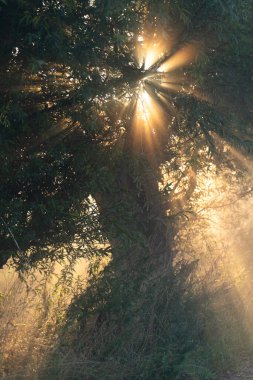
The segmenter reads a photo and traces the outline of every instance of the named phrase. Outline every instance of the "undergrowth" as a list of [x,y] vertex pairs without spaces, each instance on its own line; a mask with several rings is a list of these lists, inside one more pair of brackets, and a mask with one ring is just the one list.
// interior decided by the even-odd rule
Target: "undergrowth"
[[163,271],[160,276],[141,282],[134,286],[130,284],[128,279],[116,275],[113,260],[101,271],[92,274],[85,290],[73,286],[70,294],[62,284],[57,288],[41,287],[37,288],[34,283],[23,283],[12,273],[5,278],[6,287],[1,286],[1,374],[4,379],[76,380],[130,379],[160,380],[164,379],[177,380],[186,379],[193,380],[216,379],[218,374],[226,370],[233,370],[239,366],[241,357],[252,350],[252,343],[248,332],[249,326],[243,323],[242,307],[238,312],[239,299],[235,299],[232,288],[219,287],[212,292],[204,286],[202,281],[196,282],[197,263],[178,263],[172,272]]
[[67,311],[66,323],[62,326],[60,339],[54,353],[42,370],[40,378],[44,380],[49,378],[70,380],[93,379],[143,379],[147,380],[184,379],[194,380],[215,379],[217,374],[227,369],[234,369],[239,365],[238,352],[249,351],[252,346],[246,328],[242,323],[235,304],[230,300],[228,290],[224,288],[212,293],[192,280],[197,269],[195,261],[190,264],[179,262],[172,273],[164,272],[160,276],[141,283],[138,288],[131,287],[129,283],[116,275],[111,262],[103,272],[91,279],[85,293],[75,299]]
[[[181,231],[187,231],[179,237],[179,247],[185,254],[178,253],[172,269],[161,265],[160,270],[140,261],[135,266],[139,269],[133,273],[128,273],[119,266],[119,262],[109,258],[90,262],[89,272],[84,265],[83,273],[89,279],[59,277],[57,281],[42,275],[34,277],[29,276],[22,280],[12,271],[5,270],[0,273],[0,365],[2,378],[18,380],[130,380],[134,379],[155,380],[207,380],[218,379],[221,373],[238,369],[245,357],[253,354],[252,327],[253,294],[251,289],[252,277],[251,241],[248,236],[248,226],[243,233],[242,227],[237,232],[233,224],[234,241],[239,236],[247,242],[239,247],[244,256],[245,262],[240,266],[234,253],[235,243],[228,247],[221,238],[221,244],[206,236],[195,221],[196,228],[194,233],[192,226],[188,232],[186,226],[182,226]],[[64,274],[69,273],[66,267]],[[189,243],[189,235],[192,239]]]

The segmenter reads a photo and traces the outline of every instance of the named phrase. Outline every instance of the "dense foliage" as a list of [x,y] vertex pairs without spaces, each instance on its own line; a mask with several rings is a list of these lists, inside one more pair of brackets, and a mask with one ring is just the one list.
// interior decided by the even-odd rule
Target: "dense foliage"
[[[94,242],[102,242],[110,236],[124,234],[134,224],[130,234],[135,230],[146,237],[154,227],[149,219],[165,216],[159,196],[152,197],[158,191],[157,182],[159,178],[160,165],[165,163],[178,176],[182,155],[195,172],[206,160],[210,160],[209,151],[213,151],[215,143],[210,130],[231,141],[235,138],[238,146],[250,133],[247,123],[232,121],[233,116],[222,113],[212,107],[218,95],[229,94],[220,101],[219,108],[230,107],[236,112],[230,89],[234,87],[233,98],[239,99],[245,110],[250,103],[250,84],[245,90],[245,83],[251,82],[250,61],[251,41],[250,37],[251,3],[238,1],[190,2],[186,1],[150,2],[115,1],[111,2],[67,1],[13,1],[1,2],[0,16],[1,20],[1,153],[2,157],[1,176],[1,260],[3,264],[10,255],[22,257],[27,254],[33,257],[33,261],[56,253],[61,256],[64,249],[71,249],[71,254],[85,254],[94,248]],[[150,161],[150,152],[133,149],[136,144],[131,133],[131,110],[122,115],[122,104],[120,94],[131,91],[141,75],[134,58],[134,52],[137,38],[144,26],[149,32],[155,30],[168,39],[175,35],[173,51],[195,38],[203,44],[202,57],[197,64],[179,71],[192,85],[202,87],[203,98],[210,97],[210,103],[181,92],[168,94],[168,125],[158,138],[158,142],[154,157]],[[111,225],[105,228],[106,236],[102,236],[99,219],[90,196],[94,198],[105,216],[104,222]],[[150,227],[140,225],[147,222],[151,223]],[[179,145],[181,150],[178,159]]]
[[[113,346],[118,338],[120,351],[126,345],[127,339],[119,320],[132,331],[128,344],[133,344],[133,354],[144,348],[146,357],[143,366],[133,370],[129,378],[154,378],[156,372],[159,379],[175,376],[182,360],[194,344],[200,341],[201,329],[194,328],[194,307],[188,323],[186,313],[189,304],[195,301],[186,285],[195,265],[172,264],[176,254],[174,239],[178,226],[176,222],[195,191],[199,174],[210,167],[242,170],[244,163],[240,153],[247,155],[252,153],[252,45],[253,6],[251,0],[167,0],[161,1],[105,0],[0,0],[0,153],[1,157],[0,244],[0,264],[1,268],[11,256],[18,269],[28,269],[38,264],[45,268],[49,261],[108,255],[113,259],[104,271],[99,271],[92,277],[86,294],[77,299],[70,310],[77,321],[85,321],[93,314],[98,315],[95,331],[105,321],[117,320],[112,336],[104,340]],[[139,132],[134,122],[136,106],[136,91],[142,80],[154,73],[160,65],[191,44],[197,44],[199,51],[198,60],[179,65],[170,73],[174,88],[151,87],[156,101],[162,95],[167,101],[161,102],[163,126],[159,128],[154,124],[148,137]],[[144,31],[149,38],[157,34],[167,49],[157,63],[147,68],[137,63],[135,54],[139,39]],[[146,313],[138,320],[139,310],[152,310],[164,316],[164,325],[154,328],[152,338],[143,345],[151,322]],[[90,355],[103,360],[116,352],[105,344],[104,353],[96,346]],[[178,299],[180,307],[166,320],[167,311]],[[148,358],[154,342],[159,348],[156,357]],[[138,341],[134,340],[133,324],[140,325]],[[183,343],[185,330],[192,330],[192,335]],[[179,316],[183,319],[172,334]],[[167,360],[168,345],[171,351],[171,359]]]

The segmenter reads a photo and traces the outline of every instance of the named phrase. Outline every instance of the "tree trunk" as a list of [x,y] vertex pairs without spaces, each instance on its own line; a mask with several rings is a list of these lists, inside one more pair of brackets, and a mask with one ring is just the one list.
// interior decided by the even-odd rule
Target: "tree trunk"
[[127,271],[130,276],[143,276],[144,272],[148,276],[170,267],[173,257],[171,243],[173,232],[171,224],[167,215],[166,208],[160,192],[158,182],[160,175],[159,167],[161,162],[160,152],[154,150],[150,151],[150,142],[141,136],[141,133],[137,134],[130,128],[125,140],[125,144],[122,156],[116,160],[114,175],[114,181],[110,189],[106,191],[97,192],[94,196],[100,210],[102,223],[105,233],[108,237],[112,248],[112,259],[116,261],[123,271]]

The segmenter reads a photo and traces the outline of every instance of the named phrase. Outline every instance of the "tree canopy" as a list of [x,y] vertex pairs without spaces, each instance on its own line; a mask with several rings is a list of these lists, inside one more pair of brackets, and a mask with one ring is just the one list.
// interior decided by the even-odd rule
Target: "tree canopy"
[[[220,165],[227,160],[223,146],[227,144],[249,155],[252,150],[251,114],[252,88],[252,5],[250,1],[188,1],[184,0],[162,1],[89,1],[71,0],[59,1],[1,0],[0,11],[1,68],[0,72],[1,174],[1,266],[11,256],[18,265],[31,264],[47,258],[51,259],[92,255],[109,252],[108,243],[116,251],[134,252],[144,245],[152,253],[158,238],[174,230],[168,224],[190,198],[196,186],[196,177],[201,168],[214,161]],[[148,129],[142,116],[137,116],[141,85],[152,101],[151,107],[159,108],[158,122],[153,118]],[[149,67],[145,67],[144,57],[138,62],[136,52],[143,39],[163,45],[162,54],[155,57]],[[174,58],[175,63],[165,76],[159,69],[172,63]],[[162,250],[170,251],[167,235]],[[164,170],[167,174],[167,183],[162,180]],[[144,102],[143,109],[150,107]],[[190,53],[195,49],[197,54]]]

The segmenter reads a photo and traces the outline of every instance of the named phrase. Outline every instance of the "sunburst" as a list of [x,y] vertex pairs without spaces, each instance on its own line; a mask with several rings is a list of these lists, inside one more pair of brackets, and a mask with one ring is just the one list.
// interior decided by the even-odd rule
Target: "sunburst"
[[198,57],[200,44],[196,42],[191,42],[183,44],[177,49],[162,40],[155,32],[150,39],[143,33],[137,37],[136,48],[136,60],[137,64],[136,71],[140,74],[136,76],[132,89],[133,94],[127,94],[126,98],[128,104],[132,110],[133,119],[132,123],[134,127],[135,139],[138,146],[138,141],[150,147],[155,147],[158,139],[167,129],[167,125],[166,121],[169,117],[173,117],[175,112],[172,97],[173,93],[185,92],[189,93],[193,90],[189,82],[186,86],[186,78],[182,73],[178,74],[177,70],[195,61]]

